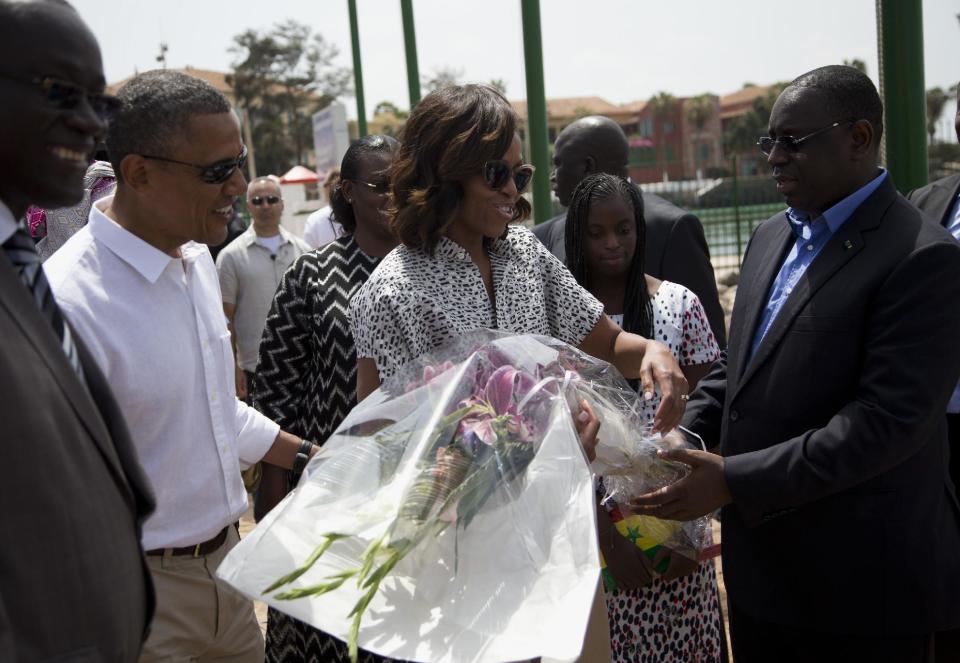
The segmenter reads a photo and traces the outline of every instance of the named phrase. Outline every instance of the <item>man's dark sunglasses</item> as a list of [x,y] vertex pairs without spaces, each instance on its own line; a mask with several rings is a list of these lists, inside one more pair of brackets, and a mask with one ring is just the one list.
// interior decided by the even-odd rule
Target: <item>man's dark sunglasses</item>
[[200,176],[203,181],[210,184],[221,184],[227,181],[233,174],[235,170],[244,168],[247,160],[248,152],[245,145],[238,156],[234,159],[219,162],[209,165],[202,165],[185,162],[163,157],[141,154],[143,158],[192,167],[201,171]]
[[274,205],[280,202],[281,198],[279,196],[271,195],[266,196],[255,196],[250,199],[250,204],[254,206],[260,206],[264,204],[270,205]]
[[802,144],[811,139],[826,133],[837,127],[847,125],[853,124],[856,120],[847,120],[837,122],[799,138],[791,136],[782,136],[775,138],[768,136],[763,136],[758,139],[757,144],[760,150],[765,156],[769,156],[772,152],[776,145],[780,145],[789,153],[793,154],[799,152]]
[[82,99],[86,98],[94,113],[104,122],[108,122],[113,115],[119,110],[121,103],[116,97],[100,93],[91,92],[85,88],[74,83],[51,77],[45,77],[23,78],[6,73],[0,73],[0,78],[38,87],[46,96],[48,103],[57,110],[75,110],[80,104]]
[[523,193],[532,180],[535,170],[534,166],[527,164],[521,165],[515,171],[506,161],[500,160],[486,161],[483,167],[482,174],[485,182],[492,190],[501,190],[512,177],[518,193]]

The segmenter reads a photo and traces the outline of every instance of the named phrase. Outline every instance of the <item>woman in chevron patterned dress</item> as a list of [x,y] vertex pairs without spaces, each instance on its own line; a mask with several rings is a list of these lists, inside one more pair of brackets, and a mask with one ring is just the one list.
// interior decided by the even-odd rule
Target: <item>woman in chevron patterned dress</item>
[[[301,255],[285,274],[278,289],[263,334],[253,390],[254,406],[287,430],[322,445],[355,404],[356,353],[348,319],[349,302],[380,261],[397,243],[388,227],[386,211],[388,184],[386,171],[392,162],[397,142],[388,136],[368,136],[353,144],[343,158],[340,181],[330,200],[334,218],[348,234],[317,250]],[[301,622],[271,609],[269,613],[266,641],[266,660],[272,663],[348,661],[346,644]],[[257,513],[264,513],[277,504],[297,481],[287,471],[266,464],[257,498]],[[387,659],[361,651],[360,660],[368,663]]]

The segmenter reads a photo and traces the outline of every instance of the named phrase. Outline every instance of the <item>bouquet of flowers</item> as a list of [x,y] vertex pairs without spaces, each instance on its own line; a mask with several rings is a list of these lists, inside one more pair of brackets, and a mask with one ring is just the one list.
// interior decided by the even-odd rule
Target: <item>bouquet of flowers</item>
[[[242,592],[347,641],[354,661],[360,646],[385,656],[418,661],[512,661],[544,656],[569,660],[579,655],[600,567],[596,544],[595,485],[572,422],[581,398],[589,400],[603,423],[598,456],[611,468],[633,461],[635,470],[646,471],[632,448],[643,438],[639,399],[613,368],[553,339],[484,331],[471,334],[410,364],[357,406],[309,464],[299,486],[230,553],[217,572]],[[652,456],[646,470],[658,471],[666,463]]]

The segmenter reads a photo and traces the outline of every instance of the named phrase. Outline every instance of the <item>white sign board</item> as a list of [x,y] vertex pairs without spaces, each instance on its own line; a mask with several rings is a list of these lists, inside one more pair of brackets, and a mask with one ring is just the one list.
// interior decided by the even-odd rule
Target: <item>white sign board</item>
[[313,115],[313,132],[317,171],[322,174],[331,168],[340,166],[343,156],[349,146],[349,135],[345,107],[337,102],[333,102],[327,107]]

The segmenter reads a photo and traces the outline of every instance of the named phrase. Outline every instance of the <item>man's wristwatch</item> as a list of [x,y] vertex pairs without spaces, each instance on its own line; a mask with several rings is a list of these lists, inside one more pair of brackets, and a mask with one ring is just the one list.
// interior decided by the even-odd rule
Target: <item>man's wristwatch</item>
[[290,479],[291,486],[296,486],[309,459],[311,448],[315,445],[309,440],[302,438],[292,466]]

